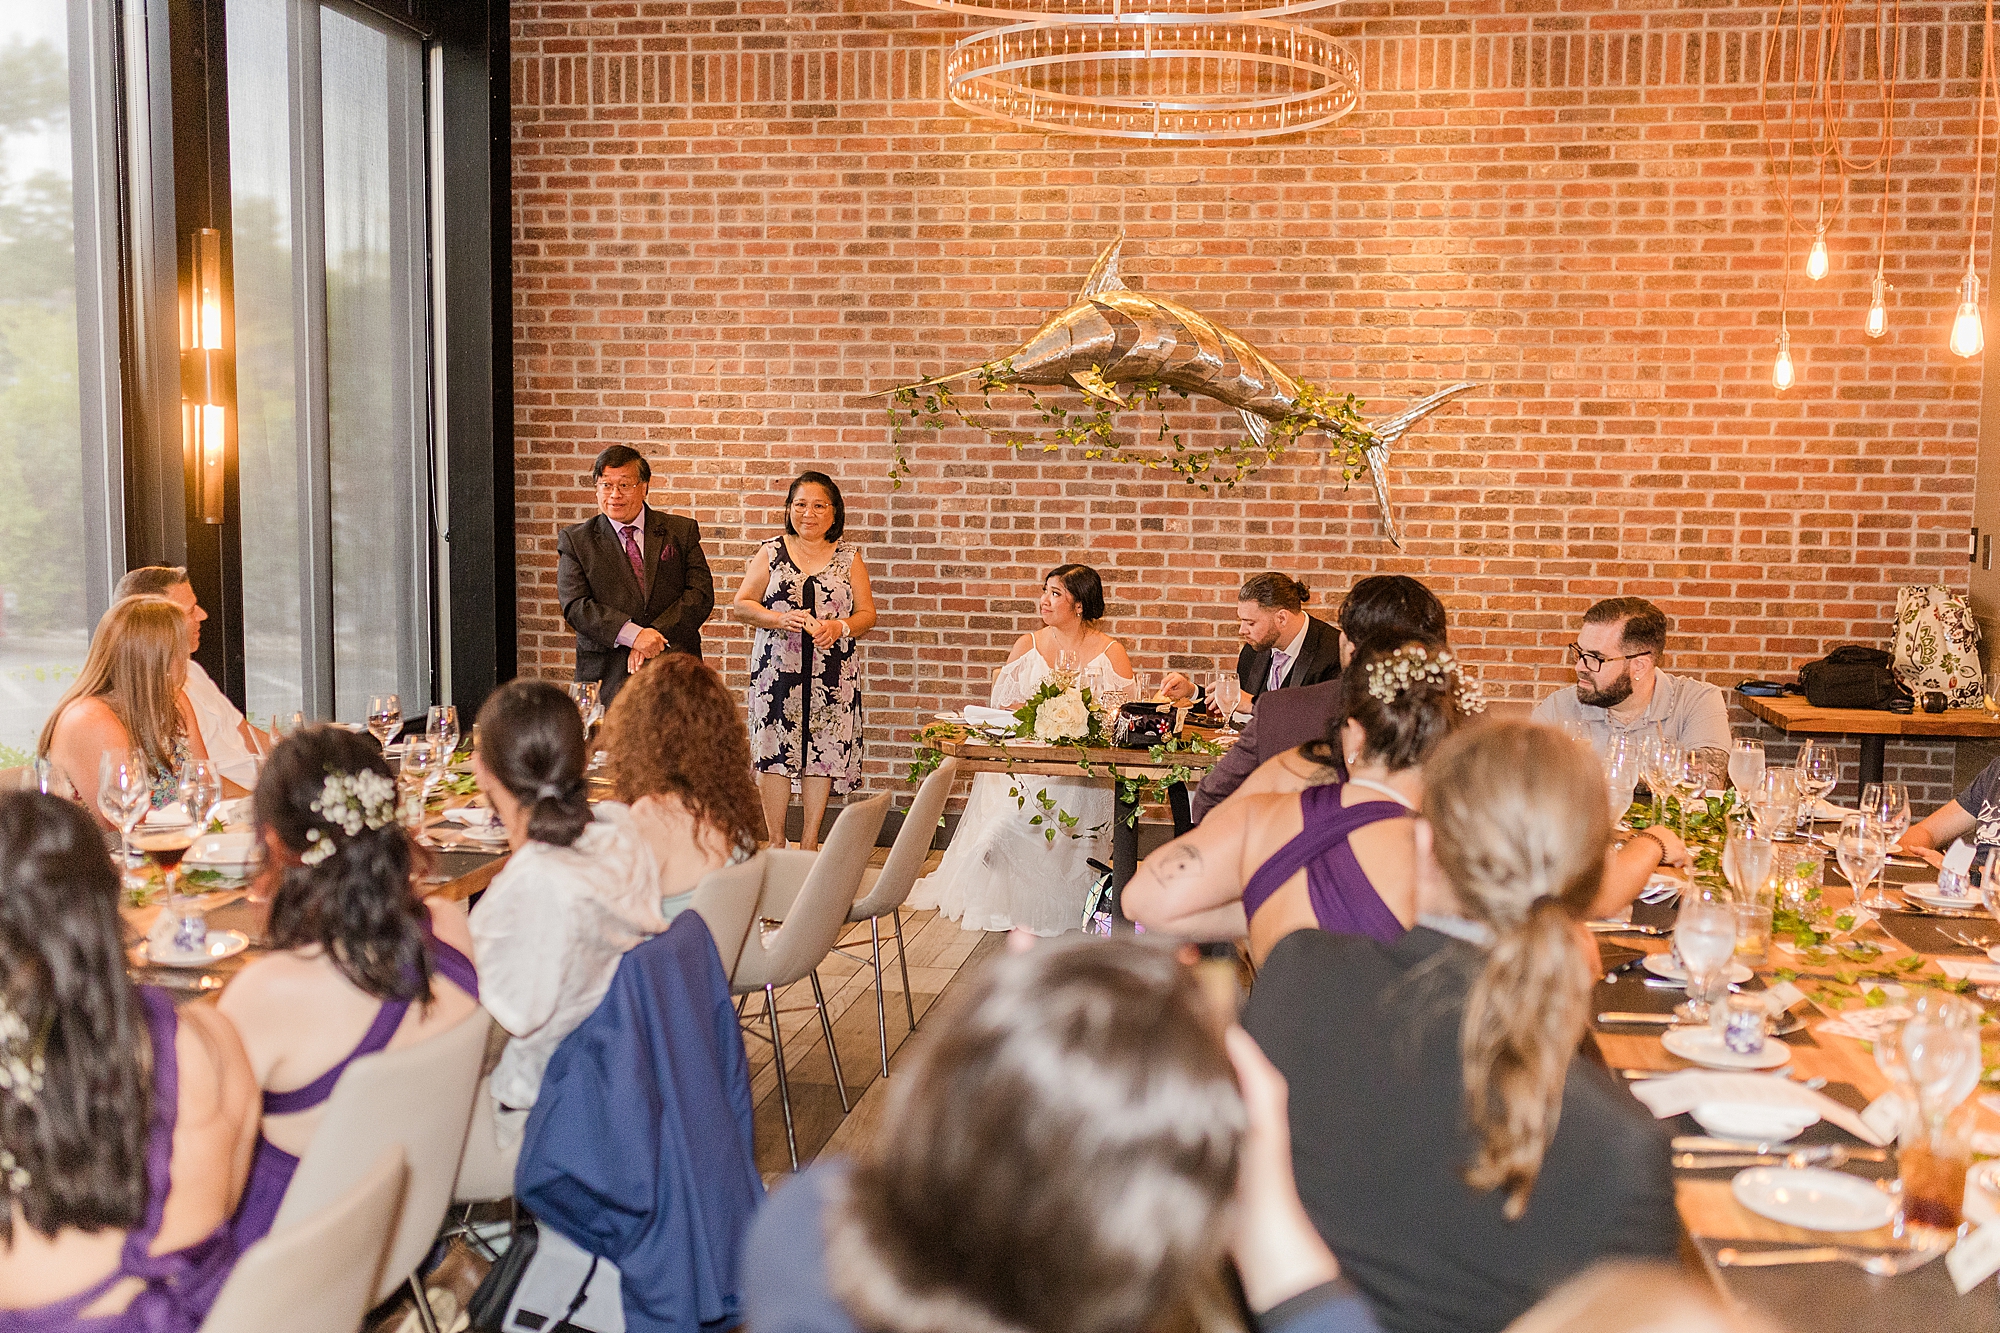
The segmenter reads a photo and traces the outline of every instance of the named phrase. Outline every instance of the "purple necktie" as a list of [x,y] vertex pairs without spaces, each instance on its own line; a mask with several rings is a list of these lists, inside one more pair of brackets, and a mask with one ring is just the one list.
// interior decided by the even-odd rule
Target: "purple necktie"
[[1277,689],[1281,684],[1287,664],[1287,654],[1281,651],[1274,651],[1268,678],[1267,689]]
[[622,527],[623,544],[634,574],[643,592],[646,587],[643,557],[638,543],[635,538],[635,528],[631,526]]

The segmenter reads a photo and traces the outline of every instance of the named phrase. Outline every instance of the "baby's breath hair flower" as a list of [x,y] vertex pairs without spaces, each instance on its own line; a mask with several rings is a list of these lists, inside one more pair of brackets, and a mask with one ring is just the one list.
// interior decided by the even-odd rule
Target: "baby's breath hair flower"
[[[319,795],[310,804],[309,808],[346,837],[356,837],[363,829],[377,830],[395,822],[397,811],[395,782],[371,769],[356,773],[328,772]],[[310,867],[320,864],[338,850],[334,831],[309,828],[306,834],[308,846],[301,854],[301,862]]]
[[1393,704],[1418,684],[1452,685],[1458,710],[1467,713],[1479,713],[1485,710],[1485,700],[1480,683],[1462,670],[1449,650],[1439,650],[1434,654],[1420,645],[1409,645],[1369,664],[1367,678],[1368,693],[1384,704]]

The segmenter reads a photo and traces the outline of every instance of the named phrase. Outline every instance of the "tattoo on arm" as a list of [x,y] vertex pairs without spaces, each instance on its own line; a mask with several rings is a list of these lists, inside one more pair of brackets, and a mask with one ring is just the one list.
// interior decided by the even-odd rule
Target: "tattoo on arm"
[[1182,845],[1165,849],[1160,856],[1157,873],[1163,884],[1176,885],[1197,881],[1201,878],[1204,869],[1202,857],[1198,849],[1192,846]]

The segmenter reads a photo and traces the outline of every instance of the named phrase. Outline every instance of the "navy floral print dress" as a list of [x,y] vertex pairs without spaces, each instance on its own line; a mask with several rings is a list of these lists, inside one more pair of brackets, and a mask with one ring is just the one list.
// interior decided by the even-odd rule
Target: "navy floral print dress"
[[[817,648],[807,634],[759,628],[753,645],[749,707],[755,766],[761,772],[832,778],[837,791],[848,792],[860,781],[862,754],[862,716],[856,643],[850,638],[839,639],[828,649]],[[793,561],[782,536],[764,543],[770,557],[771,577],[761,603],[778,614],[801,609],[827,621],[850,618],[856,609],[850,574],[856,550],[841,540],[826,568],[805,576]]]

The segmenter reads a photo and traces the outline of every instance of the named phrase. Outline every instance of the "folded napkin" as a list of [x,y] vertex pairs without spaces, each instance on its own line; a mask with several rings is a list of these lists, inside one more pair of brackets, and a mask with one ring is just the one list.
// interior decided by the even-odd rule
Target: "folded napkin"
[[1018,721],[1013,711],[977,705],[968,705],[963,712],[969,725],[987,728],[998,728],[1011,729]]
[[156,827],[176,827],[189,823],[189,816],[185,806],[178,800],[154,809],[150,809],[142,821],[142,825]]
[[1812,808],[1812,817],[1817,820],[1835,821],[1860,813],[1858,810],[1836,805],[1820,797]]
[[485,828],[496,825],[498,821],[490,808],[482,806],[466,806],[445,810],[441,816],[446,821],[472,828]]
[[1884,1005],[1877,1007],[1844,1011],[1834,1018],[1818,1024],[1815,1030],[1823,1034],[1848,1037],[1873,1043],[1888,1028],[1911,1017],[1913,1012],[1905,1005]]
[[2000,984],[2000,966],[1990,962],[1979,962],[1967,959],[1940,957],[1935,960],[1947,976],[1955,980],[1968,980],[1981,985]]
[[1758,1073],[1691,1071],[1632,1083],[1632,1092],[1657,1118],[1664,1119],[1691,1111],[1700,1104],[1725,1103],[1808,1109],[1866,1142],[1880,1147],[1887,1141],[1868,1126],[1858,1113],[1819,1092],[1792,1081]]

